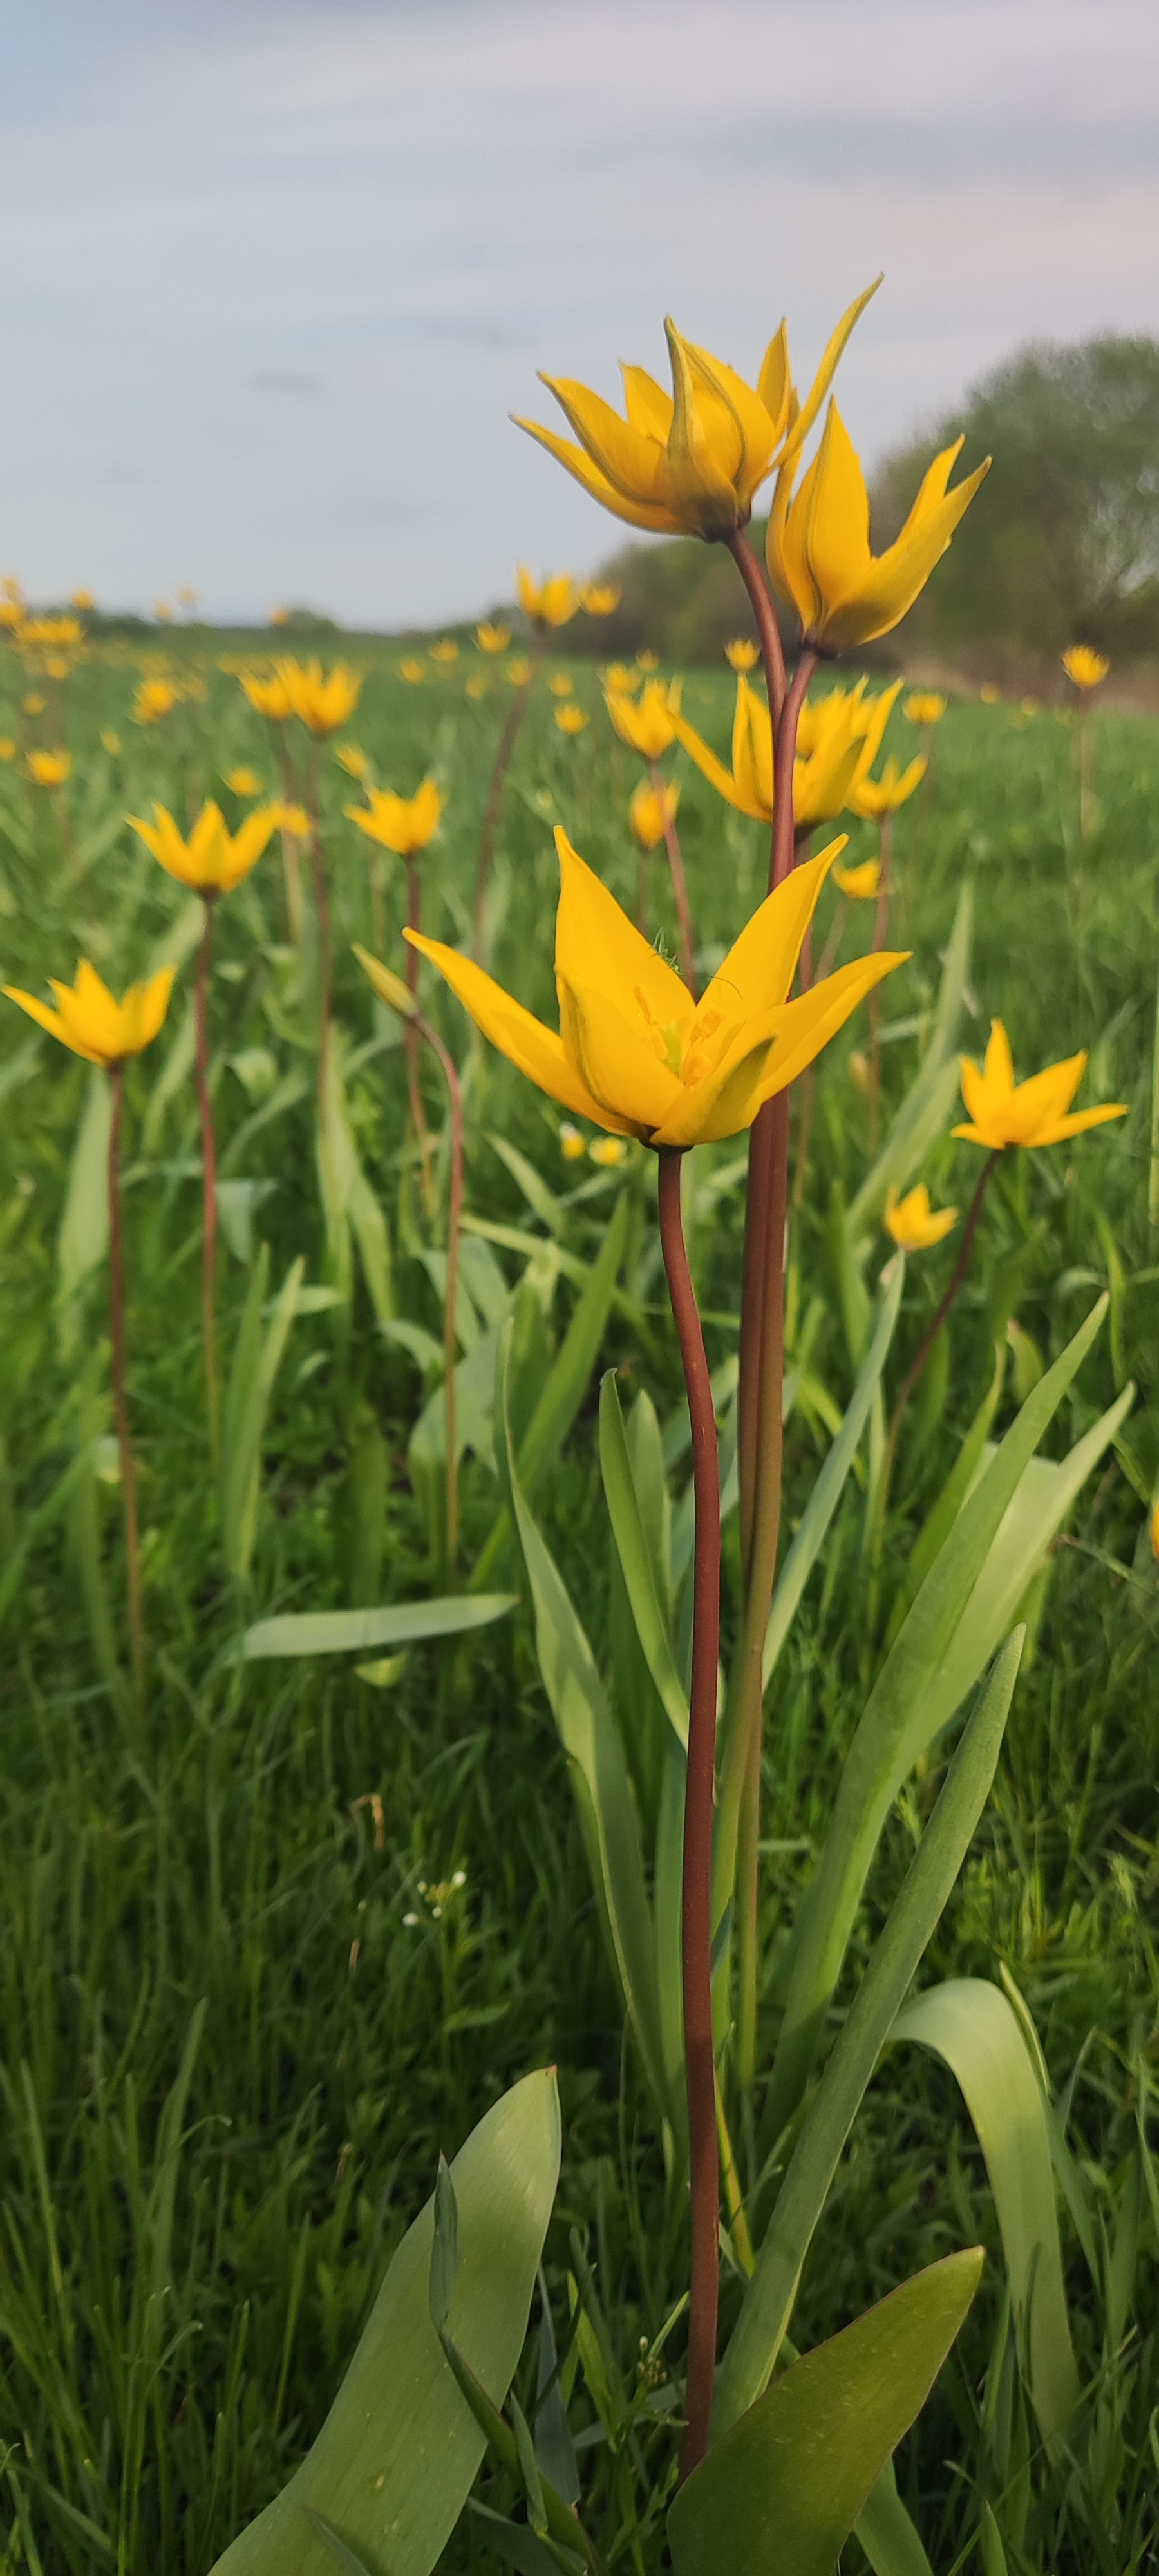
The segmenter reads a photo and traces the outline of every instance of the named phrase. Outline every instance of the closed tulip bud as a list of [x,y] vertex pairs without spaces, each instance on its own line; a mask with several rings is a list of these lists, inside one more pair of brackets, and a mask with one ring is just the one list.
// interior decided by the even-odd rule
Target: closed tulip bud
[[641,780],[630,800],[629,821],[639,847],[646,853],[654,849],[665,837],[668,824],[675,821],[679,805],[679,787],[666,785],[660,793],[647,780]]
[[564,735],[577,736],[587,726],[588,718],[587,713],[572,701],[556,707],[554,720],[556,726]]
[[903,703],[902,713],[908,721],[917,727],[929,727],[940,722],[946,711],[947,700],[940,693],[929,691],[913,691]]
[[581,593],[581,606],[587,615],[599,617],[612,615],[620,604],[621,592],[617,586],[609,584],[588,584]]

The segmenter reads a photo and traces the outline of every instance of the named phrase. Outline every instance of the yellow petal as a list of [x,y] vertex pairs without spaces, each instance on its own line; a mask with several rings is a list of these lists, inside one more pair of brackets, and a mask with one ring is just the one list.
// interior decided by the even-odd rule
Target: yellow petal
[[51,1006],[20,988],[4,986],[4,995],[19,1006],[43,1028],[68,1047],[89,1061],[100,1062],[102,1058],[86,1046],[79,1044],[66,1027],[62,1018]]
[[626,499],[581,449],[545,427],[513,414],[512,419],[559,461],[590,495],[616,516],[630,524],[652,532],[674,534],[682,533],[681,524],[667,508]]
[[634,431],[657,441],[661,447],[666,446],[671,429],[673,406],[671,397],[644,369],[621,362],[627,420]]
[[657,1026],[690,1024],[695,1009],[686,986],[630,921],[609,890],[581,858],[560,826],[554,837],[561,873],[555,952],[557,976],[573,987],[595,987],[626,1016],[634,1012],[637,987],[642,991]]
[[784,882],[765,898],[741,933],[710,982],[699,1007],[701,1015],[713,1007],[724,1010],[730,1021],[743,1021],[759,1011],[787,1002],[804,938],[829,869],[847,842],[842,835],[815,857],[794,868]]
[[814,1060],[837,1033],[866,994],[885,977],[907,961],[910,952],[878,952],[852,962],[786,1005],[770,1063],[760,1088],[760,1103],[784,1089]]
[[540,378],[554,395],[588,457],[611,486],[626,499],[652,507],[667,500],[665,451],[619,416],[598,394],[574,380],[554,379],[544,375]]
[[503,990],[489,975],[455,950],[407,928],[403,936],[437,967],[485,1036],[542,1090],[566,1108],[615,1133],[633,1133],[630,1123],[611,1115],[594,1099],[565,1058],[561,1040]]
[[848,596],[859,596],[871,567],[868,496],[861,468],[835,401],[831,400],[816,463],[816,470],[804,533],[805,551],[812,580],[824,607],[820,623],[824,629],[828,604]]
[[637,1008],[630,1019],[601,985],[559,975],[562,1042],[567,1058],[603,1110],[606,1125],[609,1113],[622,1129],[646,1136],[660,1126],[683,1090],[678,1077],[652,1046],[643,1016]]

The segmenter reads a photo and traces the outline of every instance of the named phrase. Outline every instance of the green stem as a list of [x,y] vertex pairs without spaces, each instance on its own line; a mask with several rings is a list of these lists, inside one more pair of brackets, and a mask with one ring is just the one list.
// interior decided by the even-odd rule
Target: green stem
[[202,1288],[204,1362],[211,1451],[216,1468],[219,1446],[219,1405],[216,1360],[215,1287],[217,1203],[215,1135],[209,1082],[208,1017],[208,995],[211,970],[215,896],[203,890],[204,924],[197,962],[195,986],[195,1072],[201,1133],[203,1176],[203,1243]]
[[526,680],[516,692],[498,745],[490,782],[480,838],[473,909],[472,955],[476,962],[481,962],[484,913],[492,863],[494,845],[507,769],[546,647],[547,631],[541,628],[536,634],[531,667]]
[[131,1657],[138,1716],[144,1716],[146,1649],[142,1597],[135,1470],[130,1438],[125,1362],[125,1293],[119,1169],[123,1087],[123,1064],[111,1065],[112,1106],[107,1165],[110,1242],[110,1328],[115,1431],[117,1439],[125,1538]]
[[1159,980],[1157,980],[1153,1064],[1149,1171],[1148,1186],[1148,1213],[1150,1229],[1154,1232],[1159,1226]]
[[685,2425],[680,2461],[681,2482],[697,2467],[707,2450],[715,2367],[719,2279],[719,2167],[712,2016],[711,1887],[720,1616],[720,1495],[715,1413],[701,1325],[687,1259],[680,1206],[681,1151],[666,1148],[659,1155],[659,1225],[666,1275],[683,1365],[692,1433],[695,1506],[693,1638],[682,1878],[682,1980],[689,2134],[691,2222],[690,2302]]

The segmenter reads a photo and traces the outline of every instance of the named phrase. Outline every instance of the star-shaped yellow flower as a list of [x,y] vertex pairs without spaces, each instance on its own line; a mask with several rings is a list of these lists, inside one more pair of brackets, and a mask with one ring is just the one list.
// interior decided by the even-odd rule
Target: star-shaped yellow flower
[[867,991],[903,960],[893,953],[856,960],[793,1001],[788,999],[800,951],[834,848],[801,866],[758,908],[697,1003],[557,827],[555,838],[561,873],[555,957],[561,1033],[552,1032],[460,952],[408,929],[407,939],[435,964],[486,1036],[559,1105],[611,1133],[634,1136],[658,1148],[679,1148],[737,1133],[751,1124],[763,1102],[781,1090],[820,1053]]
[[527,566],[520,565],[517,569],[517,586],[520,605],[530,621],[537,626],[554,629],[570,622],[581,605],[581,592],[571,575],[563,573],[546,577],[536,584]]
[[175,970],[168,966],[148,981],[132,985],[118,1004],[90,963],[83,961],[78,966],[74,988],[49,978],[57,1003],[56,1010],[21,989],[5,986],[3,993],[76,1055],[111,1070],[141,1053],[154,1039],[164,1021]]
[[876,780],[866,774],[859,774],[851,787],[848,799],[849,810],[865,819],[877,819],[898,810],[916,790],[926,772],[927,763],[924,757],[917,756],[903,769],[892,754],[886,761],[880,778]]
[[896,1245],[907,1254],[933,1247],[950,1232],[958,1220],[958,1209],[950,1207],[936,1212],[932,1209],[926,1184],[918,1184],[902,1198],[892,1185],[888,1192],[884,1214],[885,1228]]
[[613,726],[621,738],[643,758],[651,763],[658,761],[676,737],[682,690],[681,680],[675,679],[668,686],[655,679],[647,682],[637,702],[624,691],[609,687],[605,693],[605,701]]
[[317,739],[339,729],[347,721],[357,705],[362,683],[360,675],[343,662],[336,663],[329,674],[324,676],[320,661],[312,659],[304,665],[289,657],[276,663],[276,675],[283,685],[292,715],[298,718]]
[[252,707],[267,720],[274,722],[287,721],[293,712],[284,680],[278,677],[265,679],[243,671],[239,676],[243,690]]
[[153,824],[133,815],[125,817],[169,875],[210,899],[231,892],[255,866],[282,818],[284,808],[277,802],[256,809],[243,820],[236,834],[231,835],[217,803],[210,801],[204,805],[187,838],[182,836],[169,810],[155,802]]
[[1110,671],[1110,660],[1083,644],[1067,648],[1062,657],[1063,667],[1073,684],[1082,692],[1100,685]]
[[924,478],[911,512],[895,543],[878,558],[870,552],[868,495],[860,465],[834,400],[830,401],[822,441],[794,496],[793,482],[800,456],[800,423],[789,444],[779,471],[768,526],[766,553],[771,580],[779,595],[796,608],[807,645],[836,652],[880,637],[896,626],[918,596],[989,468],[988,458],[954,491],[947,491],[949,475],[964,441],[960,438],[936,457]]
[[390,791],[368,788],[368,805],[364,807],[347,806],[344,811],[367,837],[399,856],[412,857],[427,846],[438,826],[446,799],[434,780],[428,777],[410,800]]
[[[803,830],[829,821],[854,802],[855,788],[871,768],[901,682],[875,697],[866,697],[864,679],[852,691],[836,691],[802,708],[794,769],[794,815],[796,827]],[[772,822],[774,797],[774,757],[772,728],[765,700],[738,674],[732,746],[731,773],[680,714],[673,719],[673,730],[698,767],[727,802],[757,821]]]
[[1126,1114],[1125,1104],[1102,1105],[1080,1112],[1067,1114],[1088,1060],[1085,1051],[1055,1064],[1021,1084],[1016,1084],[1008,1036],[1002,1021],[994,1019],[982,1070],[970,1058],[960,1058],[962,1096],[971,1121],[955,1127],[953,1134],[995,1151],[1012,1146],[1047,1146]]

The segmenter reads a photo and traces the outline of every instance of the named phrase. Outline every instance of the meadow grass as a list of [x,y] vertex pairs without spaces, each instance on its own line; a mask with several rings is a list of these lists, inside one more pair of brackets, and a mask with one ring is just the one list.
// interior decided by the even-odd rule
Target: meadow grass
[[[347,1278],[319,1206],[310,951],[291,942],[275,848],[219,913],[211,1005],[218,1154],[231,1195],[219,1276],[219,1332],[227,1371],[260,1242],[276,1289],[299,1254],[310,1286],[350,1289],[299,1312],[270,1401],[254,1559],[244,1581],[224,1570],[201,1375],[199,1142],[181,983],[160,1041],[129,1073],[126,1200],[132,1417],[139,1464],[150,1684],[143,1717],[124,1683],[123,1562],[110,1430],[99,1172],[83,1142],[94,1079],[12,1010],[2,1026],[4,1331],[0,1368],[5,1747],[0,2192],[1,2421],[10,2567],[199,2572],[292,2471],[327,2408],[389,2254],[449,2154],[498,2092],[532,2065],[559,2064],[566,2146],[546,2277],[558,2292],[579,2230],[628,2392],[681,2280],[681,2225],[630,2051],[611,2040],[616,2009],[564,1764],[542,1695],[527,1612],[363,1678],[353,1657],[239,1664],[241,1630],[269,1612],[408,1600],[445,1587],[437,1519],[408,1443],[430,1389],[410,1347],[377,1320],[356,1251]],[[971,1278],[910,1417],[879,1564],[865,1555],[863,1481],[851,1480],[776,1682],[765,1766],[762,2035],[775,2030],[787,1936],[914,1534],[945,1478],[1013,1321],[1003,1423],[1025,1373],[1058,1351],[1106,1283],[1111,1317],[1047,1444],[1061,1454],[1131,1376],[1138,1403],[1054,1556],[992,1799],[928,1962],[937,1975],[1009,1976],[1025,1999],[1063,2102],[1076,2176],[1062,2224],[1083,2376],[1101,2375],[1095,2521],[1035,2447],[1005,2334],[999,2261],[898,2469],[935,2567],[954,2566],[989,2499],[996,2549],[978,2565],[1125,2572],[1152,2564],[1159,2481],[1155,2167],[1135,2153],[1157,2083],[1156,1585],[1144,1514],[1159,1471],[1159,1245],[1147,1222],[1159,873],[1159,727],[1097,719],[1095,829],[1080,843],[1070,735],[1052,716],[963,703],[937,729],[931,779],[897,821],[893,936],[914,953],[883,995],[885,1117],[917,1070],[960,888],[975,893],[967,1040],[980,1054],[991,1013],[1006,1019],[1020,1073],[1088,1046],[1085,1100],[1124,1099],[1129,1118],[1071,1147],[1009,1159],[990,1194]],[[120,820],[160,799],[183,820],[240,760],[276,786],[270,738],[208,651],[204,693],[152,728],[131,725],[128,660],[106,651],[75,671],[63,695],[74,772],[61,801],[0,770],[0,959],[5,980],[37,991],[86,953],[115,988],[192,942],[189,905]],[[652,1393],[678,1458],[682,1402],[643,1156],[624,1174],[564,1163],[552,1108],[478,1042],[434,978],[423,999],[465,1072],[470,1257],[461,1338],[478,1345],[530,1259],[546,1360],[626,1185],[633,1227],[599,1362]],[[997,2239],[981,2155],[949,2074],[898,2050],[882,2064],[806,2275],[795,2333],[812,2342],[952,2245]],[[493,971],[551,1017],[556,820],[630,908],[637,870],[625,814],[639,768],[606,723],[593,672],[574,666],[589,729],[565,739],[540,688],[509,775],[487,930]],[[438,1338],[440,1232],[420,1212],[399,1035],[349,953],[373,928],[367,847],[343,813],[359,792],[324,751],[320,787],[351,1136],[388,1230],[394,1316]],[[800,1379],[785,1463],[791,1526],[852,1384],[831,1211],[867,1169],[869,1112],[849,1058],[865,1045],[864,1014],[819,1064],[807,1189],[790,1238],[790,1361]],[[448,792],[443,831],[423,861],[424,927],[461,942],[504,683],[469,703],[460,666],[412,688],[369,651],[361,707],[346,732],[404,794],[431,769]],[[718,957],[761,895],[768,842],[681,761],[680,827],[702,955]],[[592,1422],[599,1368],[536,1508],[593,1637],[610,1582]],[[688,1228],[714,1368],[735,1354],[742,1196],[735,1143],[693,1156]],[[941,1778],[933,1756],[899,1800],[857,1930],[864,1960]],[[466,1422],[463,1568],[478,1562],[498,1512],[484,1395]],[[953,1243],[911,1264],[894,1385],[948,1274]],[[632,2561],[617,2460],[597,2444],[584,2455],[613,2552]],[[925,1169],[935,1199],[965,1205],[979,1157],[945,1139]],[[685,711],[724,747],[732,682],[692,673]],[[676,945],[663,854],[648,862],[651,926]],[[401,869],[385,876],[388,961],[401,965]],[[445,2563],[484,2563],[482,2528],[466,2516]],[[851,906],[841,954],[867,942],[871,907]],[[493,1582],[521,1589],[510,1546]]]

